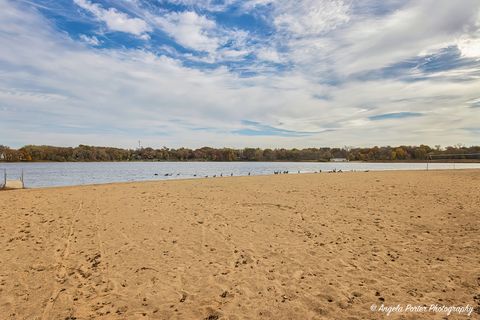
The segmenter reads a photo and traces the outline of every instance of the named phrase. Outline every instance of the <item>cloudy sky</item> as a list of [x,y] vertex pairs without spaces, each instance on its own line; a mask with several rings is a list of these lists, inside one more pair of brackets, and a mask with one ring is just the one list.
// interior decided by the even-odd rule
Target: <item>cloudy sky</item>
[[480,144],[480,1],[476,0],[324,0],[0,0],[0,144],[16,147],[26,144],[43,144],[72,146],[83,144],[135,147],[140,139],[145,146],[284,147],[361,146],[411,144]]

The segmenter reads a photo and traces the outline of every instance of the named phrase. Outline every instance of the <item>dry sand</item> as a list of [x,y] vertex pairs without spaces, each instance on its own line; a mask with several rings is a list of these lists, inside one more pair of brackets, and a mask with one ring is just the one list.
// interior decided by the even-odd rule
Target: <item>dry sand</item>
[[[458,171],[386,172],[287,175],[118,184],[0,192],[0,319],[384,319],[386,314],[370,311],[371,305],[464,305],[478,307],[469,318],[479,318],[480,311],[480,170]],[[389,319],[444,319],[445,313],[403,313],[391,314]],[[448,319],[468,319],[467,315],[451,315]]]

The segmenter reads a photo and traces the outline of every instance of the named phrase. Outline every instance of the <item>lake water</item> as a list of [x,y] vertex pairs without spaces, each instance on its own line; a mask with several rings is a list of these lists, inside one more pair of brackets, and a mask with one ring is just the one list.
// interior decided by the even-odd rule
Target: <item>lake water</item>
[[[356,162],[228,162],[93,162],[89,163],[81,162],[62,163],[50,162],[48,163],[0,163],[0,186],[3,182],[3,172],[6,168],[8,179],[19,179],[23,169],[25,185],[28,188],[93,184],[119,182],[178,179],[213,177],[213,175],[233,176],[260,175],[273,174],[274,171],[288,171],[292,174],[316,172],[322,170],[323,172],[335,169],[345,171],[354,170],[358,171],[371,170],[426,170],[426,163],[378,163]],[[480,169],[480,163],[430,163],[429,168],[434,169],[458,169],[475,168]]]

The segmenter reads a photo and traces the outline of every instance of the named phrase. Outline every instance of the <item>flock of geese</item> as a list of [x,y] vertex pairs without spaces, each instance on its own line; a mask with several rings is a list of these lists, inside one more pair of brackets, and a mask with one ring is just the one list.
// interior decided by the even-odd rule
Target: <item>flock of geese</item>
[[[167,177],[174,176],[174,173],[167,173],[162,175],[165,177]],[[222,173],[217,177],[224,177],[223,173]],[[231,172],[229,176],[232,176],[233,178],[234,174],[232,173]],[[193,177],[197,177],[198,176],[197,174],[193,174]],[[153,174],[156,176],[159,176],[159,174],[157,173]],[[175,176],[180,176],[180,173],[177,173]],[[214,178],[218,176],[216,174],[211,177],[215,177]],[[251,172],[249,172],[248,174],[250,177],[251,173]],[[206,175],[205,178],[207,178],[210,176]],[[229,175],[224,175],[227,176]]]
[[[232,177],[235,175],[232,173],[224,175],[225,174],[221,173],[218,175],[216,174],[211,176],[212,178],[228,176]],[[283,174],[287,174],[291,173],[287,170],[283,170],[285,171],[278,170],[280,171],[274,171],[273,174],[276,175]],[[182,174],[178,173],[174,174],[175,173],[166,173],[162,175],[165,177],[179,176]],[[335,169],[328,171],[328,173],[341,173],[343,172],[340,168],[338,171],[335,167]],[[323,170],[319,170],[314,172],[315,173],[321,173],[322,171]],[[154,176],[158,176],[161,174],[155,173],[154,172]],[[198,175],[193,173],[193,177],[198,177]],[[209,175],[205,175],[204,178],[209,178],[210,176]],[[251,176],[251,172],[248,172],[248,176]],[[302,173],[299,169],[298,174]],[[368,173],[369,170],[364,171]],[[350,171],[354,171],[356,170],[352,170]]]

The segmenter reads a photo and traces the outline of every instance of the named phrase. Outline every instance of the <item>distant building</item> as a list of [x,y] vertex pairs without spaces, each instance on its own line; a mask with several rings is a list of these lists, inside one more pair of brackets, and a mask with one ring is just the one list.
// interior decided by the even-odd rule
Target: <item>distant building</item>
[[346,162],[349,160],[346,158],[332,158],[331,157],[330,162]]

